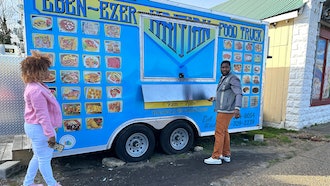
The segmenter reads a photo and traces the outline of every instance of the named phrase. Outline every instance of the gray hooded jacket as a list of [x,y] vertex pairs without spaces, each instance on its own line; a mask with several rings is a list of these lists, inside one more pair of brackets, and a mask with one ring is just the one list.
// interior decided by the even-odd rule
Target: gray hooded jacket
[[242,104],[242,92],[240,79],[235,75],[231,73],[221,77],[217,88],[215,102],[215,112],[229,113],[233,113],[235,109],[240,109]]

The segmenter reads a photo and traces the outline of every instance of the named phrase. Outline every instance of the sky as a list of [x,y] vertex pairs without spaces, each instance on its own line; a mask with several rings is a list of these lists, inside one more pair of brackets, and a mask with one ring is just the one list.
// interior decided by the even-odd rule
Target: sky
[[177,2],[179,3],[191,5],[199,7],[208,9],[213,7],[219,4],[228,1],[226,0],[168,0],[170,1]]

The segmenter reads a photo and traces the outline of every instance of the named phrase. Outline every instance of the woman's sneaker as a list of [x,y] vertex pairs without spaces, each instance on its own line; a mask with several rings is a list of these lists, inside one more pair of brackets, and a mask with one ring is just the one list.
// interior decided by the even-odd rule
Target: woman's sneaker
[[230,156],[220,156],[220,159],[226,162],[226,163],[230,163],[231,161],[231,160]]
[[204,163],[209,164],[215,164],[219,165],[222,164],[222,160],[220,159],[215,159],[211,157],[210,158],[204,159]]

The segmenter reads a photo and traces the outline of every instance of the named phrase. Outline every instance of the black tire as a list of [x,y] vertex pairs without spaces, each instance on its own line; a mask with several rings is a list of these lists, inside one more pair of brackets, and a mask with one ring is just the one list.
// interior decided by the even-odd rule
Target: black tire
[[192,128],[187,121],[181,120],[177,120],[170,123],[163,129],[162,130],[160,134],[160,144],[163,151],[167,154],[178,154],[186,152],[190,150],[191,149],[194,142],[194,133]]
[[154,134],[152,130],[146,126],[141,124],[136,124],[138,125],[133,125],[126,128],[122,131],[119,134],[115,144],[115,151],[117,156],[122,160],[128,162],[136,162],[148,159],[153,153],[155,148],[155,138]]

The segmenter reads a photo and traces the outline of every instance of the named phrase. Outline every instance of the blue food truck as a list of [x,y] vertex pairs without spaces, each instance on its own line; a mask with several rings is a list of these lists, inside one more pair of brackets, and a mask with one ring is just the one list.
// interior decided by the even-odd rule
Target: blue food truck
[[263,79],[268,43],[268,24],[263,22],[166,1],[146,0],[24,0],[25,27],[27,53],[36,50],[49,57],[52,61],[51,72],[46,82],[61,105],[63,114],[63,127],[57,130],[57,140],[66,147],[62,153],[55,152],[56,157],[106,150],[113,148],[120,159],[127,161],[139,161],[149,158],[158,143],[166,154],[186,153],[193,146],[195,137],[214,135],[216,113],[212,102],[206,100],[214,95],[220,75],[220,64],[224,59],[232,62],[232,71],[241,79],[243,96],[241,114],[241,118],[231,120],[230,132],[237,132],[262,129],[262,113]]

